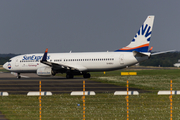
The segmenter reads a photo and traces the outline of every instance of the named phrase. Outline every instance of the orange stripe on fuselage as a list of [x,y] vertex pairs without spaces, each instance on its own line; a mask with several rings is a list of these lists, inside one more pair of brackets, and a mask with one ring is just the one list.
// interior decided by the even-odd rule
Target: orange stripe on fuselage
[[136,47],[131,48],[129,47],[125,47],[118,50],[130,50],[139,48],[144,47],[145,47],[149,46],[149,43]]

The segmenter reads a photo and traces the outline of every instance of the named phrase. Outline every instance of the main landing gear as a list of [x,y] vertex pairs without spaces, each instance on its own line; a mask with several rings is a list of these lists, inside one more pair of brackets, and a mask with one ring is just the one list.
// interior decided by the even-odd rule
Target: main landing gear
[[82,77],[86,78],[90,78],[92,76],[88,73],[82,75],[84,76]]
[[71,79],[74,78],[74,75],[70,73],[67,73],[66,76],[67,79]]

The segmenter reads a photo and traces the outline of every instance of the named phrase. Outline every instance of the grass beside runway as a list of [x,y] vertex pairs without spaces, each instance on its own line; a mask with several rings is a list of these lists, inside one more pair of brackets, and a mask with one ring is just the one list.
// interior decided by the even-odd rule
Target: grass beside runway
[[[139,120],[149,120],[153,119],[157,120],[170,119],[170,101],[169,96],[158,96],[156,91],[163,90],[170,90],[170,80],[173,79],[173,90],[180,90],[180,70],[176,69],[174,70],[137,70],[137,76],[120,76],[120,71],[105,72],[106,74],[100,72],[96,73],[91,73],[92,77],[91,80],[99,81],[103,82],[117,85],[122,86],[126,86],[126,80],[128,79],[131,87],[140,89],[140,91],[146,91],[145,93],[141,93],[137,96],[129,96],[129,112],[130,119]],[[42,120],[77,120],[82,119],[83,115],[83,103],[82,96],[71,96],[68,94],[57,94],[59,95],[47,96],[42,96]],[[100,93],[95,96],[86,96],[86,120],[113,120],[126,119],[126,96],[115,96],[111,93]],[[0,111],[10,120],[30,120],[39,118],[39,102],[38,97],[29,97],[22,95],[10,95],[9,97],[0,97]],[[180,97],[177,95],[173,95],[173,119],[180,119],[180,112],[179,114],[180,107],[180,103],[179,105]],[[125,71],[135,71],[133,70],[122,70]],[[77,105],[80,104],[80,106]]]
[[[106,72],[106,74],[102,73],[104,72],[98,73],[91,73],[92,77],[91,80],[100,81],[100,82],[113,84],[126,87],[126,83],[128,79],[129,81],[130,87],[133,88],[137,88],[143,90],[152,92],[157,93],[157,91],[162,90],[170,90],[170,80],[173,80],[173,89],[176,90],[180,90],[180,69],[173,69],[171,70],[165,69],[161,70],[130,70],[116,71]],[[121,72],[137,72],[137,75],[135,76],[120,76]]]
[[0,65],[0,70],[3,70],[4,69],[2,65]]
[[[169,119],[170,115],[170,111],[169,96],[158,96],[154,94],[142,94],[138,96],[129,96],[129,112],[130,119],[137,120],[149,120],[153,119],[160,120],[165,120]],[[83,115],[83,102],[81,96],[71,96],[68,94],[63,94],[59,95],[54,95],[50,97],[42,97],[42,120],[78,120],[82,119]],[[95,96],[86,96],[86,120],[115,120],[119,119],[126,120],[126,101],[125,96],[115,96],[112,94],[98,94]],[[7,97],[1,97],[1,104],[0,111],[10,120],[34,120],[39,118],[39,106],[38,97],[30,97],[19,95],[21,96],[15,95]],[[173,119],[180,120],[180,116],[179,112],[180,106],[179,102],[180,98],[179,96],[173,96]],[[80,104],[80,106],[77,105]]]

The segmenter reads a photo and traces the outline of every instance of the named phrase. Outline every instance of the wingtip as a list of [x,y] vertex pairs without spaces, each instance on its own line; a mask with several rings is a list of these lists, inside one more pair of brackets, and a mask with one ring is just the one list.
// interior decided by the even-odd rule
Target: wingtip
[[48,48],[46,48],[45,53],[49,52],[48,51]]
[[41,62],[46,61],[47,61],[47,56],[48,48],[46,48],[45,52],[42,58]]

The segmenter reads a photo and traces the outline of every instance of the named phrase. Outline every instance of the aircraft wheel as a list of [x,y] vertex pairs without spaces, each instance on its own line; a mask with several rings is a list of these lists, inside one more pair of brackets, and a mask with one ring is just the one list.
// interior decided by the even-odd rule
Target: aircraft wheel
[[19,79],[21,78],[20,73],[17,74],[17,75],[18,80]]
[[66,78],[69,79],[74,78],[74,75],[72,74],[66,74]]
[[88,72],[87,74],[83,74],[83,77],[86,78],[90,78],[91,76]]

